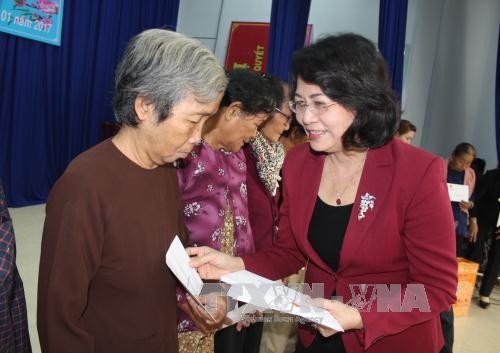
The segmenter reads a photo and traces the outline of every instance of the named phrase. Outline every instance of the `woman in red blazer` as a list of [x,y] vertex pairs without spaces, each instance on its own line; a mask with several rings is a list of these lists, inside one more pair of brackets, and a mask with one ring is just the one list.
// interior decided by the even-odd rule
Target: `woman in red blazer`
[[326,38],[294,54],[294,72],[293,101],[289,104],[308,135],[309,143],[295,148],[287,156],[283,170],[283,203],[280,210],[279,239],[272,248],[239,258],[229,257],[208,248],[188,249],[190,255],[199,255],[191,262],[204,278],[217,278],[224,273],[245,269],[273,279],[284,277],[307,264],[306,283],[323,284],[323,297],[331,299],[322,303],[341,324],[346,331],[340,334],[321,326],[301,325],[297,352],[436,353],[444,345],[438,313],[448,310],[455,299],[457,280],[455,252],[454,227],[442,161],[439,157],[393,139],[399,120],[398,106],[391,92],[384,60],[369,40],[354,34],[343,34]]

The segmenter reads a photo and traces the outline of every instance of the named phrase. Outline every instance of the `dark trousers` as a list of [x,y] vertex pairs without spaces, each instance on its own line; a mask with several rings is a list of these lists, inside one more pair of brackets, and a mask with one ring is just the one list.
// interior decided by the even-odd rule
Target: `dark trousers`
[[[486,252],[485,249],[485,245],[491,233],[495,229],[488,222],[483,222],[479,221],[478,227],[479,229],[476,242],[468,244],[468,247],[466,257],[468,260],[473,261],[481,265],[484,261]],[[496,219],[495,222],[496,225]]]
[[459,257],[463,257],[466,255],[468,243],[468,238],[465,237],[461,235],[457,234],[456,237],[456,256]]
[[440,319],[445,343],[443,347],[439,353],[452,353],[453,349],[454,335],[454,317],[453,310],[451,307],[450,310],[440,314]]
[[481,284],[479,293],[481,297],[482,296],[489,297],[496,283],[497,277],[500,272],[500,239],[493,238],[491,246],[488,255],[488,259],[485,272]]
[[251,325],[247,328],[243,328],[240,332],[236,331],[236,325],[230,326],[221,330],[217,331],[214,337],[214,353],[259,353],[260,345],[263,327],[263,322],[258,322]]

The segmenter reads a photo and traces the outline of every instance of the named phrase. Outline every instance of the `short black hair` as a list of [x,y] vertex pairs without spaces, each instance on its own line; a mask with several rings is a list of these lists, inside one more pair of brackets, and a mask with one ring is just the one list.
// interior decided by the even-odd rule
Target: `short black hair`
[[455,148],[452,153],[452,156],[457,157],[459,157],[466,154],[472,154],[475,159],[476,153],[475,147],[471,144],[466,142],[463,142],[458,144]]
[[262,73],[261,76],[262,77],[266,80],[268,84],[271,88],[272,93],[275,98],[275,107],[281,107],[282,104],[284,99],[286,98],[284,94],[284,86],[286,83],[277,77],[272,75],[268,73]]
[[480,158],[475,158],[471,164],[471,168],[473,168],[475,172],[477,177],[479,177],[483,176],[486,168],[486,162],[484,159]]
[[226,107],[235,102],[241,102],[241,110],[247,114],[256,114],[261,112],[272,113],[276,105],[276,99],[274,90],[267,80],[256,72],[246,69],[236,69],[226,72],[229,79],[228,84],[220,105]]
[[407,120],[401,118],[398,129],[398,133],[399,135],[403,135],[411,131],[416,132],[417,130],[416,126],[411,122]]
[[354,121],[341,138],[345,149],[374,148],[382,146],[390,140],[397,130],[399,124],[400,110],[399,105],[391,89],[385,61],[371,41],[359,35],[350,33],[331,35],[320,40],[309,47],[300,50],[295,53],[293,59],[293,68],[294,78],[292,92],[296,91],[298,77],[306,82],[318,85],[328,97],[356,114]]

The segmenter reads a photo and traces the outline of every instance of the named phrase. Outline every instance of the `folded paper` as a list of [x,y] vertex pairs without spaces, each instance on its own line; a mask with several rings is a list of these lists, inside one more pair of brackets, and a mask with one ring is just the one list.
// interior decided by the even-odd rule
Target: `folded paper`
[[240,301],[253,305],[265,310],[271,309],[290,314],[299,316],[320,325],[328,327],[338,331],[344,331],[339,322],[325,309],[315,305],[309,296],[286,286],[280,283],[275,282],[248,271],[244,270],[231,273],[221,276],[221,281],[230,284],[231,286],[227,294],[234,299]]

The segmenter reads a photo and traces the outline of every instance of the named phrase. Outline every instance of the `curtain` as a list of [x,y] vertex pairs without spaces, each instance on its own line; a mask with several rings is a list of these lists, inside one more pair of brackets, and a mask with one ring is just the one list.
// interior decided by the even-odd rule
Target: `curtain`
[[378,44],[379,49],[386,61],[391,77],[392,87],[400,99],[402,96],[402,89],[404,62],[405,39],[406,31],[408,0],[380,0]]
[[294,51],[303,47],[304,43],[311,0],[273,0],[272,5],[271,20],[270,27],[269,48],[267,66],[267,72],[285,81],[289,81],[292,61],[292,55]]
[[496,73],[495,106],[495,110],[496,132],[496,138],[497,156],[498,166],[500,169],[500,25],[499,28],[499,32],[497,52],[497,62]]
[[180,0],[153,0],[147,1],[125,0],[97,0],[93,1],[65,1],[61,46],[53,46],[0,32],[0,172],[9,205],[16,207],[45,202],[51,187],[72,159],[78,154],[99,142],[101,122],[114,120],[111,102],[115,67],[129,39],[144,29],[159,27],[175,30]]

